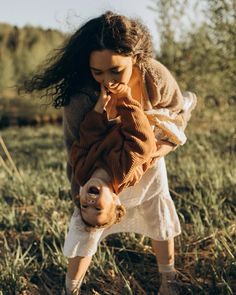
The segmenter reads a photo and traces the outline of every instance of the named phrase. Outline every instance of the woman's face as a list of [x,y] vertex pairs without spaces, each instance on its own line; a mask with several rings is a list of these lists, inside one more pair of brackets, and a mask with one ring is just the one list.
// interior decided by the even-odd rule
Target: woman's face
[[105,49],[100,51],[93,51],[90,56],[90,69],[93,77],[99,84],[103,84],[107,88],[112,85],[121,83],[128,84],[131,78],[133,69],[133,58],[130,56],[126,56],[118,54],[113,51]]

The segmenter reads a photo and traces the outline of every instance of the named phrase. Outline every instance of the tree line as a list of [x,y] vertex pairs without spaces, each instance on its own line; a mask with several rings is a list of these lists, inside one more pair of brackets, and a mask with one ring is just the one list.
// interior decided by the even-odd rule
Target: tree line
[[1,23],[0,26],[0,73],[1,71],[0,80],[0,93],[3,93],[7,89],[11,89],[26,77],[30,75],[52,50],[61,44],[65,38],[65,34],[56,30],[47,29],[47,30],[30,26],[26,26],[22,28]]
[[[186,13],[186,7],[192,1],[188,0],[157,0],[152,2],[151,9],[155,11],[157,16],[157,32],[160,37],[160,48],[156,54],[156,58],[166,65],[172,72],[178,81],[182,89],[195,91],[204,101],[207,105],[214,106],[228,105],[236,103],[236,0],[201,0],[197,3],[202,3],[204,8],[204,19],[197,26],[198,18],[187,28],[180,22]],[[45,30],[38,28],[27,26],[20,28],[6,24],[0,24],[0,95],[6,89],[15,85],[25,77],[30,75],[45,58],[47,54],[51,52],[61,44],[65,40],[66,35],[56,30]],[[175,31],[178,30],[178,37]]]

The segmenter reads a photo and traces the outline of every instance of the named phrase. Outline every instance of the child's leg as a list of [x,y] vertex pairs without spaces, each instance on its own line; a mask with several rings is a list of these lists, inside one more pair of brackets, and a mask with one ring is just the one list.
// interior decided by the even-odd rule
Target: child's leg
[[66,277],[66,290],[68,295],[75,295],[79,294],[79,290],[86,272],[91,262],[92,258],[92,256],[88,256],[82,257],[76,256],[76,257],[68,259],[68,267]]

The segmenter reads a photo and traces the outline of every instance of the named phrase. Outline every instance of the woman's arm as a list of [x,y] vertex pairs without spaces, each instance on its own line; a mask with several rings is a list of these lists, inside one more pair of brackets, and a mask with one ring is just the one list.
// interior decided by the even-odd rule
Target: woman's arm
[[[146,78],[146,82],[148,90],[150,100],[153,108],[166,108],[172,112],[178,114],[178,124],[182,126],[180,127],[184,130],[191,115],[192,110],[196,107],[196,96],[182,93],[175,79],[168,69],[162,64],[155,60],[151,60],[150,64],[152,71],[147,74]],[[186,107],[187,103],[190,102],[192,106],[190,107]]]
[[90,99],[88,95],[82,93],[72,97],[70,102],[69,105],[65,106],[63,110],[63,119],[64,139],[67,151],[70,152],[71,147],[74,141],[79,139],[80,134],[79,131],[81,122],[83,121],[86,115],[94,106],[94,102]]
[[64,136],[64,140],[68,156],[67,161],[67,166],[66,171],[68,179],[71,183],[71,187],[72,195],[74,195],[79,192],[79,186],[75,181],[71,165],[69,159],[69,155],[74,141],[79,140],[79,131],[80,125],[84,118],[86,113],[91,110],[94,104],[88,95],[81,93],[72,97],[69,105],[65,106],[63,110],[63,122]]
[[[190,119],[192,110],[196,107],[196,96],[192,93],[181,93],[180,89],[176,81],[170,72],[166,67],[156,60],[152,60],[150,63],[150,67],[152,70],[147,72],[146,79],[146,85],[149,96],[150,101],[154,110],[166,109],[169,113],[174,115],[175,119],[173,122],[176,121],[176,126],[181,134],[183,132],[182,138],[186,137],[184,133],[187,123]],[[168,135],[167,140],[158,142],[159,147],[157,153],[160,157],[167,155],[171,151],[175,150],[178,146],[178,144],[173,144],[173,138],[168,141]]]

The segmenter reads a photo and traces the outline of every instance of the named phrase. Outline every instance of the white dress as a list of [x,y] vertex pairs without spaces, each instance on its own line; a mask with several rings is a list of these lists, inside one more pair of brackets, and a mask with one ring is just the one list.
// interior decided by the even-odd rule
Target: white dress
[[66,237],[63,251],[64,255],[70,258],[77,256],[91,256],[96,253],[97,247],[100,241],[110,234],[122,232],[132,232],[144,235],[153,239],[161,241],[167,240],[179,235],[181,231],[180,224],[173,201],[169,192],[166,168],[164,158],[159,159],[156,164],[145,173],[139,183],[131,187],[124,189],[119,195],[121,203],[126,207],[126,213],[120,223],[112,225],[110,228],[104,229],[96,229],[95,231],[89,232],[85,231],[85,226],[80,216],[79,210],[76,207],[71,219],[69,227],[69,231]]

